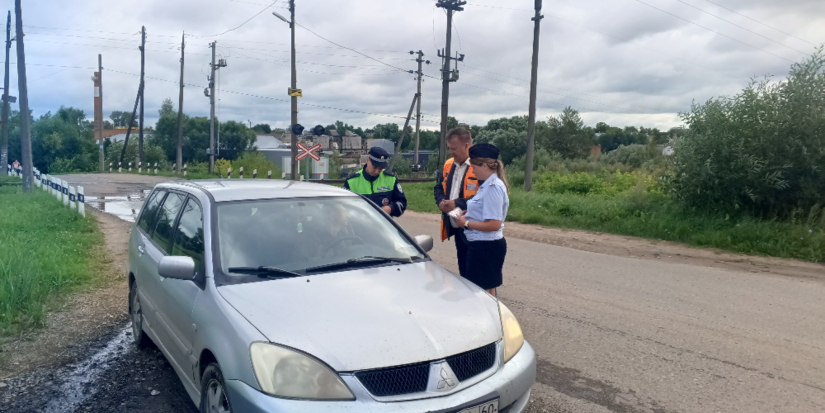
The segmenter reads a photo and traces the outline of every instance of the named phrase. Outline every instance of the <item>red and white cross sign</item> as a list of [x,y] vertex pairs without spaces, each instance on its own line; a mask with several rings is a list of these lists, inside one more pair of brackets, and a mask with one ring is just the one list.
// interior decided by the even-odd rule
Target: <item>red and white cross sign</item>
[[299,150],[304,151],[296,156],[296,160],[299,161],[309,156],[316,161],[320,161],[320,155],[313,153],[318,150],[323,146],[321,144],[317,144],[311,147],[312,148],[307,148],[304,144],[300,143],[296,143]]

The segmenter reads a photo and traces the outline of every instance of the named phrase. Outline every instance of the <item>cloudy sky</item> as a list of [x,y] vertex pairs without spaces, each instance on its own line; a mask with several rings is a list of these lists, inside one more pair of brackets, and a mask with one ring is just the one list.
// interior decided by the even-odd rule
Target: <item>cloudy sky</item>
[[[631,125],[668,128],[681,124],[677,112],[689,109],[691,102],[736,93],[754,76],[785,76],[792,62],[801,61],[825,40],[825,9],[821,0],[544,0],[539,69],[538,119],[554,115],[568,105],[580,110],[587,125],[602,121],[618,126]],[[138,87],[140,27],[147,26],[146,77],[146,123],[154,125],[161,102],[168,97],[177,104],[181,34],[186,31],[185,113],[195,116],[209,116],[209,100],[204,95],[212,39],[218,41],[218,55],[229,63],[220,72],[220,119],[285,126],[289,124],[289,26],[271,15],[273,11],[287,16],[286,1],[254,0],[23,0],[24,29],[30,104],[36,117],[63,105],[82,108],[92,118],[93,86],[91,79],[100,52],[104,59],[104,113],[132,108]],[[422,107],[425,128],[437,129],[440,116],[441,88],[436,51],[445,46],[446,14],[431,0],[296,0],[296,21],[316,33],[297,27],[298,86],[305,95],[299,101],[299,122],[306,126],[342,121],[364,127],[393,121],[402,125],[415,91],[414,76],[403,71],[417,68],[409,51],[421,49],[433,64],[425,67]],[[471,0],[454,18],[453,49],[465,55],[458,82],[451,85],[450,114],[465,123],[482,124],[491,118],[527,114],[533,27],[531,20],[533,0]],[[12,64],[11,93],[17,95],[17,65]],[[0,4],[13,11],[14,1],[0,0]],[[361,53],[337,47],[321,37]],[[14,46],[11,61],[16,63]]]

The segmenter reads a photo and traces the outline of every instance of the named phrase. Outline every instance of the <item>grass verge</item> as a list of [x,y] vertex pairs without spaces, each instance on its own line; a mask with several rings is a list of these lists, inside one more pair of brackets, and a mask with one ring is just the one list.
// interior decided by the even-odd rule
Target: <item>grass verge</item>
[[44,324],[47,310],[59,303],[59,296],[95,282],[102,270],[102,262],[97,255],[103,243],[103,233],[98,229],[97,222],[90,216],[84,217],[64,206],[52,196],[37,188],[32,194],[23,194],[21,187],[0,187],[0,336],[16,334]]
[[[525,192],[522,188],[512,188],[510,196],[510,207],[508,220],[522,223],[573,229],[580,229],[678,242],[701,247],[711,247],[739,253],[797,259],[814,262],[825,262],[825,220],[817,218],[821,215],[813,214],[799,217],[793,221],[761,220],[744,214],[736,217],[687,210],[665,195],[634,189],[611,195],[591,194]],[[433,183],[410,183],[403,186],[408,199],[408,209],[419,212],[438,213],[432,194]]]

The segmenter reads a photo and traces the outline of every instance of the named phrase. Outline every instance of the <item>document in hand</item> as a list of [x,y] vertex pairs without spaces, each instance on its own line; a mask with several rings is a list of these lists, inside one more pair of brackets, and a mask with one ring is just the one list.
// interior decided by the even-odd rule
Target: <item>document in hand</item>
[[462,211],[460,208],[456,208],[447,214],[449,215],[449,216],[455,219],[462,215]]

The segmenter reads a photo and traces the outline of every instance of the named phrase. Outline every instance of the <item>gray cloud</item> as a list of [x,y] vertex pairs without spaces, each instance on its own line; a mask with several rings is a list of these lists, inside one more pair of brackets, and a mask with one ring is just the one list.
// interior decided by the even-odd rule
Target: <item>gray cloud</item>
[[[567,104],[581,111],[586,123],[632,124],[667,128],[681,124],[676,112],[688,110],[692,102],[738,92],[752,76],[787,74],[791,62],[806,57],[775,42],[810,53],[815,47],[793,36],[818,44],[825,41],[825,12],[819,0],[770,1],[766,0],[688,0],[684,1],[775,41],[767,40],[674,0],[642,1],[763,50],[758,50],[631,0],[546,1],[541,41],[538,118],[555,115]],[[93,93],[90,79],[100,52],[104,60],[104,111],[131,110],[139,82],[135,74],[139,72],[138,32],[143,24],[148,30],[146,108],[147,124],[154,124],[161,101],[169,96],[177,105],[180,35],[186,30],[186,83],[184,110],[191,116],[208,116],[208,99],[203,95],[210,56],[207,43],[218,40],[218,54],[229,62],[220,74],[220,111],[222,120],[265,122],[282,127],[289,125],[290,109],[286,89],[290,83],[288,26],[271,15],[271,11],[287,14],[282,0],[238,29],[217,37],[194,37],[221,33],[239,25],[269,5],[269,0],[121,0],[117,2],[91,0],[24,3],[30,102],[37,116],[63,105],[83,108],[91,118]],[[465,122],[480,124],[494,117],[527,114],[532,38],[532,0],[502,2],[469,0],[465,11],[457,14],[452,47],[465,55],[459,82],[451,85],[450,114]],[[340,49],[299,27],[297,34],[298,83],[305,97],[299,100],[300,122],[309,125],[339,120],[365,127],[387,122],[403,123],[416,87],[412,76],[345,49]],[[416,69],[409,51],[422,49],[433,64],[425,67],[426,75],[439,77],[437,49],[444,46],[445,14],[430,0],[361,0],[355,1],[297,0],[297,21],[320,35],[405,70]],[[442,92],[438,79],[427,78],[423,85],[424,127],[437,130]],[[716,3],[793,35],[784,34],[720,7]],[[16,73],[13,68],[11,93],[16,93]],[[0,5],[13,9],[13,1],[1,0]]]

